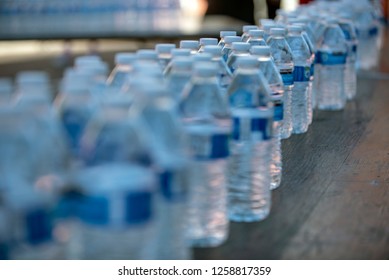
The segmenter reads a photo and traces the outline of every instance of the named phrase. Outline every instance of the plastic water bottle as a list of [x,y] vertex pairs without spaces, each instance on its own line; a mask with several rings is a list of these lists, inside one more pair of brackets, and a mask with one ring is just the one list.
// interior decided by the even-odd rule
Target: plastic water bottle
[[138,114],[144,123],[144,127],[148,130],[150,137],[150,150],[153,157],[153,161],[160,180],[160,191],[157,197],[156,216],[158,219],[158,240],[155,246],[157,249],[157,259],[188,259],[190,255],[189,248],[186,244],[186,237],[185,232],[188,215],[187,214],[189,193],[189,185],[186,177],[187,173],[183,129],[178,114],[175,101],[171,98],[166,90],[157,83],[146,82],[141,94],[137,96],[130,110],[130,116]]
[[208,45],[214,45],[214,46],[218,45],[218,39],[216,38],[200,38],[200,46],[198,52],[200,52],[200,53],[204,51],[204,47]]
[[9,230],[10,226],[9,214],[4,204],[3,199],[1,193],[0,194],[0,200],[1,198],[0,207],[0,260],[8,260],[10,257],[10,247],[11,242],[10,237],[11,235]]
[[43,71],[22,71],[17,74],[16,79],[16,98],[18,101],[18,103],[29,102],[27,103],[36,102],[52,102],[52,91],[50,83],[50,79],[47,73]]
[[323,38],[318,48],[316,56],[317,63],[321,64],[320,72],[318,77],[320,81],[318,92],[318,108],[322,110],[340,110],[345,106],[346,98],[344,88],[344,75],[347,58],[347,42],[341,29],[336,20],[328,20],[328,24],[323,34]]
[[171,50],[176,48],[176,45],[174,44],[156,44],[155,49],[156,50],[158,54],[158,58],[162,69],[165,69],[172,57],[171,52]]
[[281,75],[284,85],[284,118],[283,125],[281,129],[281,135],[282,139],[286,139],[290,137],[293,129],[293,123],[291,120],[289,123],[289,113],[292,120],[292,108],[292,92],[294,84],[294,80],[293,76],[294,66],[292,50],[291,49],[285,38],[286,29],[278,28],[272,28],[270,31],[270,36],[267,41],[268,46],[270,47],[272,56],[277,67]]
[[238,57],[237,62],[238,67],[234,74],[231,85],[228,90],[228,94],[232,110],[233,128],[231,150],[231,157],[229,163],[228,204],[229,217],[231,221],[246,222],[260,221],[267,217],[270,211],[271,196],[270,187],[270,169],[272,145],[273,108],[270,101],[270,89],[265,78],[259,70],[258,72],[259,64],[257,58],[249,56],[244,57]]
[[258,26],[254,25],[244,25],[242,28],[243,33],[242,34],[241,38],[242,42],[247,42],[250,36],[249,33],[250,30],[254,30],[258,29]]
[[121,89],[125,83],[129,76],[132,70],[132,64],[136,61],[136,57],[134,53],[117,53],[115,56],[115,67],[111,73],[107,80],[107,84],[110,86]]
[[239,36],[228,36],[224,37],[224,46],[222,49],[222,53],[223,59],[227,62],[229,56],[232,50],[232,44],[235,42],[241,42],[241,37]]
[[250,55],[249,51],[251,47],[252,46],[248,43],[240,42],[233,42],[232,45],[232,49],[230,54],[227,60],[227,64],[232,74],[233,73],[237,67],[236,62],[238,57],[244,56],[248,56]]
[[[284,87],[282,78],[271,56],[270,48],[267,46],[254,46],[250,51],[253,56],[257,57],[259,64],[259,68],[262,72],[268,83],[271,91],[271,99],[273,103],[274,111],[273,134],[273,143],[271,161],[271,167],[270,171],[271,177],[271,182],[270,189],[275,189],[281,184],[282,168],[281,139],[281,129],[285,121],[291,122],[291,113],[285,114],[284,109]],[[288,117],[288,120],[285,118]]]
[[141,49],[136,52],[137,60],[137,61],[141,63],[154,64],[154,65],[159,67],[162,72],[164,70],[162,69],[161,64],[160,65],[157,51],[149,49]]
[[199,49],[200,45],[199,41],[197,40],[181,40],[179,46],[182,49],[190,49],[192,55],[197,53]]
[[193,76],[189,86],[185,88],[183,96],[179,104],[180,111],[187,136],[192,159],[190,167],[190,181],[192,193],[189,207],[190,211],[188,233],[189,244],[193,246],[212,247],[220,245],[227,239],[229,226],[227,211],[227,164],[229,156],[229,139],[231,132],[231,123],[229,107],[227,102],[221,94],[217,80],[218,66],[212,63],[199,62],[194,65]]
[[181,98],[183,91],[185,87],[189,82],[191,78],[192,74],[193,59],[189,57],[190,58],[184,57],[179,57],[171,60],[171,72],[165,73],[165,77],[167,81],[167,85],[172,99],[177,101]]
[[83,259],[155,259],[155,254],[152,247],[156,226],[153,209],[155,196],[155,179],[154,174],[144,167],[122,163],[109,163],[83,169],[79,174],[77,180],[82,189],[84,194],[80,204],[78,213],[83,223],[82,228],[82,235],[84,246]]
[[339,22],[339,26],[340,26],[344,34],[347,41],[348,48],[347,52],[347,56],[346,67],[344,75],[345,75],[344,86],[345,93],[348,100],[350,100],[354,98],[356,94],[357,90],[357,76],[356,67],[357,55],[358,43],[356,35],[356,31],[354,25],[351,20],[345,19],[341,19]]
[[267,45],[265,40],[263,39],[264,31],[259,29],[256,29],[248,31],[249,37],[247,41],[251,46],[251,47],[256,46],[265,46]]
[[237,32],[235,31],[220,31],[220,40],[218,44],[219,46],[223,48],[225,45],[225,37],[230,36],[237,36]]
[[[172,58],[168,64],[165,68],[163,72],[164,76],[169,76],[171,71],[172,71],[173,65],[173,60],[176,58],[190,58],[192,55],[192,51],[189,49],[172,49],[171,54]],[[197,55],[197,52],[196,53]]]
[[302,27],[293,25],[288,27],[289,32],[286,39],[292,51],[294,63],[294,70],[293,74],[294,78],[294,86],[292,92],[292,111],[293,133],[298,134],[305,133],[308,129],[310,120],[309,113],[309,105],[310,99],[308,95],[309,94],[308,90],[311,73],[310,66],[311,68],[311,54],[308,46],[302,35]]
[[219,68],[218,77],[219,84],[222,90],[222,94],[225,95],[228,87],[230,85],[232,77],[232,74],[229,68],[226,63],[222,57],[222,52],[221,54],[222,48],[219,46],[205,46],[204,51],[204,53],[210,53],[212,56],[212,62],[213,60],[217,64]]

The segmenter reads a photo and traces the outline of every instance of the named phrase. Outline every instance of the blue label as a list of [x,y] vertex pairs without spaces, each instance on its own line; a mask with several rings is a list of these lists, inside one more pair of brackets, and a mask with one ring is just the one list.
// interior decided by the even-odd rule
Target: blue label
[[340,53],[336,54],[325,52],[318,51],[316,54],[316,62],[321,64],[324,65],[337,65],[344,64],[346,63],[347,55],[346,53]]
[[357,44],[353,44],[351,50],[354,54],[355,53],[357,52]]
[[284,117],[284,105],[282,101],[277,101],[275,102],[274,103],[274,121],[282,121]]
[[77,150],[79,146],[79,142],[86,125],[89,119],[89,115],[88,117],[84,112],[80,112],[79,110],[69,109],[65,109],[62,113],[62,121],[65,129],[68,135],[70,142],[72,148]]
[[82,195],[80,193],[74,192],[68,192],[63,195],[59,201],[55,210],[55,216],[59,218],[79,217],[78,216],[78,211],[81,199],[82,199]]
[[308,66],[295,66],[294,68],[293,77],[295,82],[306,82],[310,80],[311,72],[310,67]]
[[217,135],[213,135],[211,140],[212,144],[212,148],[211,157],[213,159],[225,158],[229,156],[229,136],[224,134],[215,134]]
[[293,85],[294,83],[294,81],[293,72],[289,73],[281,73],[282,79],[285,86]]
[[29,243],[34,245],[42,243],[51,240],[52,236],[52,223],[51,218],[49,214],[46,210],[42,209],[35,209],[25,214],[26,235],[27,234],[26,238]]
[[374,36],[378,35],[378,31],[379,31],[377,27],[373,27],[369,29],[369,36]]
[[178,201],[182,200],[186,198],[187,193],[186,189],[183,188],[183,186],[178,186],[175,184],[180,184],[184,183],[180,180],[175,180],[177,176],[178,176],[177,171],[164,171],[159,175],[162,195],[168,200],[171,201]]
[[[249,123],[251,132],[260,132],[263,140],[267,140],[271,139],[272,135],[272,120],[267,118],[259,118],[255,117],[257,118],[252,118]],[[235,140],[242,140],[241,133],[241,127],[242,123],[240,118],[236,117],[233,117],[233,127],[232,138]]]
[[5,243],[0,242],[0,260],[8,260],[9,258],[9,252],[7,244]]
[[[152,214],[152,208],[151,204],[152,198],[151,192],[140,192],[129,192],[122,197],[125,203],[123,211],[123,224],[138,224],[146,221],[150,219]],[[110,202],[107,197],[99,196],[87,196],[82,199],[79,212],[81,218],[85,223],[95,225],[108,225],[110,222],[110,203],[116,203],[114,202]]]

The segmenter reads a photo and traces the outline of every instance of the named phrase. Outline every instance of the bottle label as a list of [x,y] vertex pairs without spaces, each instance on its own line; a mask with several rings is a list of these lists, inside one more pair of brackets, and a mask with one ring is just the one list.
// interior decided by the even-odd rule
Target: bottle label
[[274,121],[282,121],[284,117],[284,104],[282,100],[278,100],[273,102],[274,106]]
[[26,213],[25,217],[26,235],[26,239],[29,243],[34,245],[42,243],[51,240],[52,236],[52,221],[50,216],[48,212],[44,209],[36,208]]
[[311,70],[309,66],[295,66],[294,68],[293,77],[295,82],[306,82],[310,80],[311,72]]
[[181,178],[183,174],[181,174],[182,170],[176,171],[168,170],[164,170],[166,171],[161,172],[159,176],[161,189],[162,194],[165,199],[169,201],[180,201],[185,200],[185,199],[187,195],[187,190],[183,187],[184,182]]
[[369,29],[369,36],[374,36],[378,35],[378,31],[379,31],[377,27],[373,27]]
[[[128,192],[120,196],[121,202],[104,196],[86,196],[81,200],[79,213],[81,218],[85,223],[95,225],[107,225],[111,223],[113,219],[120,217],[119,223],[129,225],[142,223],[148,221],[152,215],[152,196],[151,192],[145,191],[140,191],[138,192]],[[114,207],[121,203],[123,203],[122,208],[118,210],[121,212],[115,216],[112,213]]]
[[209,135],[210,134],[196,134],[198,133],[190,135],[190,146],[194,157],[198,160],[213,160],[227,158],[229,155],[229,135],[224,133],[217,133]]
[[312,63],[310,69],[310,76],[313,77],[314,75],[314,71],[315,73],[314,69],[315,65],[314,67],[314,63]]
[[347,55],[346,53],[331,53],[318,51],[316,55],[316,62],[323,65],[337,65],[344,64],[346,63]]
[[357,44],[353,44],[351,48],[352,53],[355,53],[353,54],[357,53]]
[[273,118],[265,118],[255,117],[251,118],[245,117],[237,117],[233,116],[233,131],[232,136],[234,140],[239,141],[255,141],[268,140],[272,138],[272,124]]
[[294,77],[293,72],[282,73],[281,71],[281,75],[284,85],[286,86],[293,85],[294,83]]

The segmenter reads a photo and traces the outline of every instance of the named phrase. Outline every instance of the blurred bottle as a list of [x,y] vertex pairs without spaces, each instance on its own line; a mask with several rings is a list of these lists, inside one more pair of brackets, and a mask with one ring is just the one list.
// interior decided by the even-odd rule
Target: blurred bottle
[[187,136],[192,159],[190,170],[190,189],[194,191],[191,196],[188,235],[190,246],[211,247],[220,245],[227,239],[229,226],[227,214],[227,179],[226,171],[229,154],[229,136],[231,132],[231,122],[228,104],[221,94],[217,81],[218,66],[214,64],[200,62],[194,65],[194,72],[189,86],[185,88],[179,107]]
[[220,31],[220,40],[218,44],[218,46],[222,47],[223,49],[225,45],[225,37],[230,36],[237,36],[237,32],[235,31]]
[[[171,52],[172,58],[168,64],[165,68],[163,72],[164,76],[169,76],[171,71],[172,71],[173,66],[173,62],[172,60],[179,57],[182,58],[182,57],[186,58],[190,58],[192,56],[191,52],[193,52],[189,49],[173,49]],[[198,54],[198,52],[194,53],[197,54]]]
[[[291,126],[291,112],[286,112],[284,109],[292,107],[290,105],[291,100],[286,100],[284,94],[284,87],[282,78],[271,56],[270,49],[268,46],[254,46],[250,51],[253,56],[257,57],[259,64],[259,68],[262,72],[268,83],[271,91],[271,99],[273,103],[274,111],[273,134],[273,143],[271,161],[271,167],[270,171],[271,177],[271,182],[270,189],[275,189],[281,184],[282,166],[281,141],[281,130],[287,121]],[[286,103],[290,104],[288,106],[283,105]]]
[[12,97],[14,89],[13,88],[13,83],[11,78],[0,78],[0,106],[7,105],[11,102]]
[[117,53],[115,56],[115,66],[107,80],[108,85],[116,88],[121,89],[125,83],[126,79],[128,79],[130,74],[131,74],[132,69],[132,65],[135,61],[137,56],[133,53]]
[[248,31],[249,37],[247,41],[251,46],[251,47],[256,46],[265,46],[267,45],[265,40],[263,38],[264,32],[263,30],[256,29]]
[[235,42],[241,42],[241,37],[239,36],[228,36],[224,37],[224,46],[222,49],[222,53],[223,59],[227,62],[229,56],[232,50],[232,44]]
[[158,54],[158,58],[162,69],[165,69],[172,57],[171,53],[172,49],[175,49],[177,45],[173,44],[156,44],[155,46],[155,50],[156,50]]
[[10,233],[10,225],[9,214],[4,204],[1,191],[0,192],[0,260],[8,260],[10,257],[10,244],[11,246],[10,238],[11,234]]
[[232,109],[233,127],[231,151],[231,157],[229,163],[228,204],[229,217],[231,221],[246,222],[260,221],[267,217],[270,211],[271,196],[270,189],[270,172],[273,117],[274,112],[270,99],[270,89],[263,74],[258,70],[259,66],[258,60],[254,57],[246,56],[237,58],[237,69],[234,73],[233,79],[231,85],[228,90],[228,95]]
[[222,92],[223,95],[225,95],[228,87],[230,85],[232,77],[232,74],[226,63],[222,57],[222,52],[221,54],[222,48],[219,46],[205,46],[204,51],[204,53],[210,53],[212,56],[212,61],[213,61],[217,64],[219,69],[218,74],[218,79]]
[[200,46],[198,52],[202,53],[204,51],[204,47],[210,45],[216,45],[214,46],[218,45],[218,39],[216,38],[200,38]]
[[191,50],[191,54],[196,54],[198,52],[200,45],[199,41],[197,40],[181,40],[180,43],[179,47],[182,49],[189,49]]
[[293,122],[288,122],[289,118],[288,113],[290,112],[292,115],[291,105],[292,107],[292,92],[294,84],[294,80],[293,76],[294,66],[292,50],[291,49],[285,38],[286,30],[282,28],[272,28],[270,31],[270,36],[267,41],[268,46],[270,47],[272,56],[277,67],[281,75],[284,85],[284,120],[283,125],[281,129],[281,135],[282,139],[286,139],[290,137],[293,129]]
[[232,74],[233,73],[237,67],[236,63],[239,56],[240,57],[244,56],[248,56],[250,55],[249,51],[251,47],[252,46],[248,43],[240,42],[233,42],[232,45],[232,49],[229,56],[227,60],[227,64]]
[[182,95],[183,91],[185,87],[189,82],[191,78],[192,72],[193,58],[181,57],[176,58],[172,59],[171,64],[171,71],[165,74],[165,76],[171,97],[174,101],[178,102]]
[[250,36],[249,33],[250,30],[254,30],[258,29],[258,26],[254,25],[244,25],[242,28],[243,34],[242,32],[241,41],[243,42],[247,42]]
[[327,26],[324,31],[322,40],[318,47],[316,59],[321,66],[318,78],[320,80],[318,92],[318,108],[322,110],[339,110],[344,108],[346,100],[344,88],[344,75],[347,58],[347,42],[341,29],[336,20],[331,19],[327,21]]
[[43,71],[22,71],[17,74],[16,79],[16,98],[18,103],[25,103],[23,102],[32,103],[34,102],[39,103],[50,103],[52,100],[52,91],[49,77],[47,73]]
[[292,111],[293,133],[298,134],[305,133],[308,129],[310,120],[309,113],[309,105],[310,100],[308,88],[311,74],[311,54],[308,46],[302,35],[302,27],[300,26],[293,25],[288,27],[288,34],[286,38],[292,52],[294,64],[293,78],[294,82],[294,86],[292,92]]

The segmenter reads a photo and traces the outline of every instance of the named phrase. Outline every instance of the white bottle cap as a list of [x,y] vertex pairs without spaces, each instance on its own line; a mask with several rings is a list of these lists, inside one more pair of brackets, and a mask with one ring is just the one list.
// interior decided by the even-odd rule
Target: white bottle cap
[[155,49],[157,52],[157,53],[161,54],[162,53],[166,53],[170,54],[171,50],[176,48],[176,45],[174,44],[156,44]]
[[237,32],[235,31],[220,31],[220,37],[223,38],[227,36],[237,36]]
[[226,36],[224,39],[225,43],[232,44],[230,43],[237,42],[241,42],[242,40],[243,39],[239,36]]
[[187,57],[191,55],[191,49],[183,48],[179,48],[181,49],[174,48],[176,49],[172,49],[171,52],[172,57]]
[[271,55],[271,51],[269,46],[253,46],[252,48],[251,46],[250,52],[251,54],[256,55],[270,56]]
[[242,29],[244,33],[246,33],[250,30],[258,29],[258,26],[254,25],[244,25]]
[[220,46],[205,46],[204,48],[204,52],[207,53],[209,53],[213,55],[214,56],[221,55],[222,47]]
[[264,30],[258,29],[254,29],[256,30],[249,30],[248,34],[250,35],[248,36],[257,37],[263,37],[264,35]]
[[152,60],[157,61],[158,59],[158,54],[155,50],[147,49],[140,49],[142,50],[138,50],[136,53],[137,58],[143,60]]
[[247,51],[247,53],[250,49],[251,45],[249,43],[241,42],[233,42],[232,44],[232,48],[233,50],[242,51]]
[[290,25],[287,27],[288,31],[288,32],[299,33],[301,33],[303,30],[302,26],[296,25]]
[[218,72],[218,67],[216,63],[208,62],[196,62],[193,67],[193,72],[197,75],[201,76],[202,77],[207,77],[216,76]]
[[47,73],[43,71],[22,71],[18,73],[16,77],[16,84],[19,85],[28,83],[32,83],[37,84],[35,83],[44,84],[49,84],[49,77]]
[[120,64],[129,65],[133,63],[136,59],[136,57],[135,53],[117,53],[115,56],[115,64]]
[[237,58],[237,63],[238,67],[257,67],[259,66],[259,62],[258,59],[252,56],[241,56]]
[[284,28],[271,28],[270,31],[270,35],[283,36],[287,35],[286,34],[286,29]]
[[100,57],[96,55],[89,55],[85,56],[80,56],[76,58],[74,63],[76,67],[82,67],[86,65],[95,64],[96,64],[102,61]]
[[218,39],[214,38],[200,38],[200,45],[204,46],[209,45],[217,45],[218,43]]
[[199,41],[197,40],[183,40],[181,41],[180,42],[180,48],[189,49],[193,49],[191,50],[195,49],[198,50],[199,48]]

